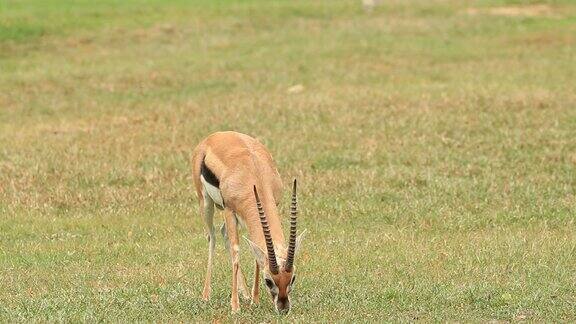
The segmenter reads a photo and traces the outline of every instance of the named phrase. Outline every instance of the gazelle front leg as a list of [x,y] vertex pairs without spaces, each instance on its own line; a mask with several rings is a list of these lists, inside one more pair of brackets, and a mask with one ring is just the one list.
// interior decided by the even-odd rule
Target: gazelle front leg
[[239,311],[240,307],[238,297],[238,283],[239,261],[239,243],[236,222],[234,214],[231,210],[225,209],[225,220],[227,232],[230,243],[230,250],[232,265],[232,283],[231,300],[231,304],[232,312],[235,313]]
[[[243,298],[247,300],[250,299],[250,295],[248,293],[248,287],[247,287],[245,278],[241,269],[241,267],[239,264],[238,271],[238,280],[239,290],[243,297]],[[230,242],[227,234],[227,230],[224,222],[220,230],[225,243],[226,248],[229,252],[231,258],[232,260],[232,250]],[[235,222],[238,227],[237,218],[235,214],[235,216]]]
[[204,221],[205,228],[207,232],[208,244],[208,254],[207,269],[203,292],[202,296],[203,300],[207,301],[210,299],[211,289],[211,277],[213,260],[215,248],[215,232],[213,224],[214,204],[212,200],[209,196],[203,194],[199,199],[200,203],[200,212],[202,217]]
[[258,304],[259,302],[259,277],[260,275],[259,270],[259,266],[258,262],[255,262],[254,281],[253,280],[252,293],[252,304]]

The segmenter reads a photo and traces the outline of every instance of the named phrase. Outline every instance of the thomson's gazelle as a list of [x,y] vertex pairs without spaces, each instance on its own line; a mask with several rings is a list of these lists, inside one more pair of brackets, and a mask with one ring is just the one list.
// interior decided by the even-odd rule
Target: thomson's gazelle
[[238,223],[245,225],[249,237],[247,241],[256,260],[256,270],[251,292],[252,303],[258,303],[259,295],[259,272],[261,271],[277,311],[286,314],[291,306],[289,295],[294,286],[295,276],[294,258],[303,236],[296,237],[297,200],[296,195],[296,180],[294,180],[291,207],[290,232],[288,245],[286,245],[277,206],[282,196],[282,182],[271,155],[263,145],[255,139],[247,135],[235,132],[217,132],[204,139],[196,148],[192,158],[194,182],[200,205],[200,213],[203,218],[208,236],[208,262],[203,294],[205,300],[210,299],[212,266],[215,244],[215,232],[213,222],[214,206],[224,211],[224,223],[221,229],[232,261],[232,283],[231,306],[233,312],[239,311],[238,288],[246,298],[250,298],[244,277],[240,269],[239,252]]

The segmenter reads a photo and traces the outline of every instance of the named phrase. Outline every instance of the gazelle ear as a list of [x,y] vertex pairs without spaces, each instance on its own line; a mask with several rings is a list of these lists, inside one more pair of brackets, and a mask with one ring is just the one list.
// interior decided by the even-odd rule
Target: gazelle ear
[[250,249],[251,252],[258,263],[261,269],[264,269],[264,265],[266,264],[266,254],[260,247],[250,240],[248,238],[244,237],[244,239],[248,242]]
[[300,246],[304,238],[307,231],[306,229],[302,231],[302,232],[296,239],[295,249],[295,253],[297,254]]

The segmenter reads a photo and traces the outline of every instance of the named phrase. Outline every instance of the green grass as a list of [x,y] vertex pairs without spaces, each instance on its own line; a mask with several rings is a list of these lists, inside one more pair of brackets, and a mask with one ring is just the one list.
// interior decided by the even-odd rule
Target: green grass
[[[437,321],[576,321],[576,108],[576,5],[571,1],[385,1],[368,14],[357,1],[126,1],[2,0],[0,8],[0,321],[302,321],[328,322]],[[298,264],[299,278],[293,297],[295,306],[289,317],[277,317],[266,294],[256,308],[243,303],[241,314],[230,316],[230,264],[220,240],[217,245],[212,301],[205,303],[200,298],[208,250],[190,177],[189,156],[197,142],[213,131],[228,129],[255,135],[269,147],[286,182],[296,176],[301,182],[301,227],[309,230]],[[547,5],[551,13],[529,17],[492,15],[489,8],[528,4]],[[243,245],[242,265],[252,278],[252,259]],[[298,83],[305,87],[299,94],[286,91]]]

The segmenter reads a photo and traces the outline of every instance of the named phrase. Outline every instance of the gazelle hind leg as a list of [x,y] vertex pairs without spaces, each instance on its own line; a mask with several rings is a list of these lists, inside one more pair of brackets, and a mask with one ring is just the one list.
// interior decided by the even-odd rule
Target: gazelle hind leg
[[232,281],[231,304],[231,308],[233,313],[239,312],[240,308],[238,298],[238,284],[239,262],[239,244],[237,228],[236,224],[235,217],[232,211],[225,209],[225,219],[227,234],[230,244],[230,250],[232,265]]
[[214,253],[215,251],[215,231],[213,223],[214,208],[214,204],[211,198],[203,192],[203,194],[200,198],[200,207],[201,215],[204,221],[205,229],[207,233],[208,245],[208,254],[207,269],[203,292],[202,296],[203,300],[207,301],[210,299],[211,289],[211,277]]
[[[239,263],[238,272],[238,281],[239,289],[244,299],[248,300],[250,299],[250,295],[249,295],[245,277],[242,272],[240,264]],[[227,234],[226,223],[223,223],[220,230],[224,240],[226,248],[229,252],[231,258],[232,260],[232,252],[229,239]]]

